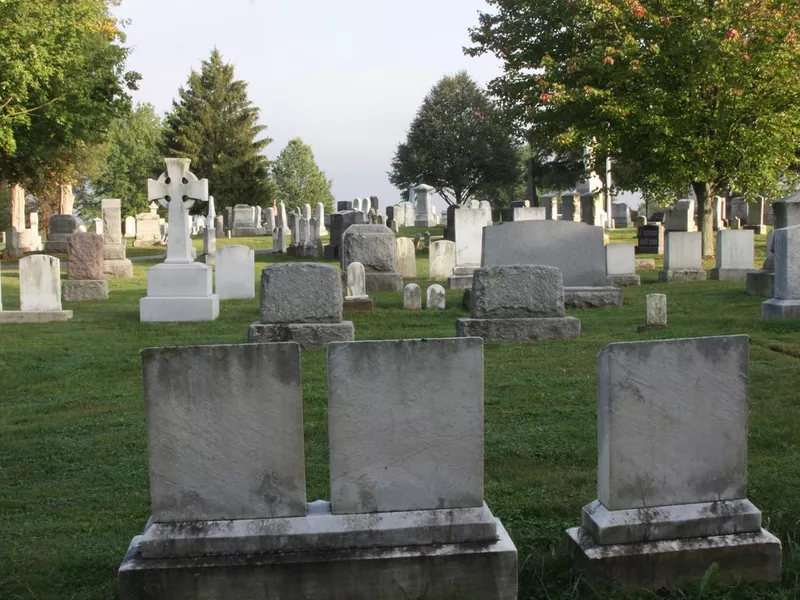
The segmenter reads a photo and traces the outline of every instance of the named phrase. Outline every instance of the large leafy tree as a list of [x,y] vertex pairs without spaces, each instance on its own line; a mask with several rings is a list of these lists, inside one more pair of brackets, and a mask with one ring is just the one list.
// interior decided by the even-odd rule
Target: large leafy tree
[[35,190],[73,180],[94,153],[93,146],[104,141],[110,123],[131,106],[127,90],[135,87],[139,75],[123,71],[128,50],[123,46],[124,37],[108,10],[109,0],[4,0],[0,5],[0,182],[21,184]]
[[121,198],[124,215],[133,215],[146,211],[148,205],[146,179],[158,176],[163,170],[163,129],[160,117],[156,113],[154,107],[149,104],[140,104],[132,111],[114,122],[110,128],[109,137],[106,147],[106,159],[101,171],[94,177],[90,178],[88,188],[99,203],[99,198]]
[[512,185],[519,179],[517,145],[511,134],[511,128],[501,112],[482,89],[464,71],[452,76],[446,76],[437,83],[425,98],[410,126],[406,141],[399,145],[392,163],[389,178],[393,184],[406,193],[409,185],[424,183],[432,186],[450,204],[462,205],[482,189]]
[[487,0],[495,11],[480,15],[480,25],[472,30],[473,54],[492,52],[504,62],[504,74],[490,85],[514,116],[540,138],[558,147],[594,143],[599,156],[613,155],[617,165],[630,165],[628,185],[652,190],[693,188],[698,198],[704,254],[713,254],[713,195],[728,190],[749,195],[779,193],[791,178],[800,134],[800,3],[779,0],[554,0],[545,3],[534,0]]
[[293,208],[307,203],[314,206],[321,201],[328,211],[332,211],[334,199],[331,188],[332,181],[327,178],[317,165],[311,147],[303,142],[300,138],[291,139],[272,165],[272,172],[276,191],[277,201],[285,203],[288,208]]
[[173,102],[173,108],[166,118],[166,151],[168,155],[191,158],[191,169],[198,177],[207,178],[218,208],[244,203],[265,206],[272,204],[273,194],[269,179],[269,162],[263,151],[273,141],[269,138],[257,138],[267,128],[259,124],[259,109],[252,104],[247,95],[247,83],[235,79],[234,64],[225,63],[219,50],[214,48],[208,60],[203,61],[199,72],[192,70],[185,88],[179,88],[179,99]]

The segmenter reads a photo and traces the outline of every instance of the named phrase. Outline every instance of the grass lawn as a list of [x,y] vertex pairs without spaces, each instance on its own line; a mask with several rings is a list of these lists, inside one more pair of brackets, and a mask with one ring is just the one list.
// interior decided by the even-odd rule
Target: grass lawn
[[[580,339],[529,344],[485,344],[486,499],[494,514],[502,519],[519,551],[521,599],[618,598],[624,595],[594,589],[571,572],[564,530],[579,523],[581,506],[596,499],[596,354],[612,341],[745,333],[751,337],[750,370],[749,498],[764,512],[765,526],[784,542],[784,575],[781,585],[732,588],[686,588],[668,598],[782,599],[800,597],[800,548],[796,543],[800,509],[800,320],[761,323],[760,299],[746,296],[743,283],[658,284],[655,271],[641,271],[644,286],[624,290],[624,309],[569,311],[584,323]],[[258,299],[222,302],[220,319],[210,324],[140,324],[137,303],[145,293],[147,268],[158,261],[134,262],[135,279],[111,282],[111,296],[107,302],[64,306],[76,315],[68,324],[0,325],[0,599],[106,599],[116,597],[115,572],[132,537],[141,531],[150,512],[140,350],[152,346],[245,342],[249,324],[258,318]],[[401,294],[375,294],[375,311],[345,313],[355,323],[356,339],[446,337],[455,335],[455,318],[465,316],[459,292],[448,292],[448,310],[436,313],[403,311]],[[303,352],[303,383],[309,499],[328,498],[325,350]],[[645,294],[664,291],[669,297],[669,331],[639,334],[635,328],[644,321]],[[5,268],[2,280],[3,305],[8,309],[18,309],[18,275]],[[241,238],[217,243],[243,243],[258,248],[269,247],[269,238]],[[427,286],[427,259],[419,252],[420,285]],[[631,241],[628,230],[612,234],[612,241]],[[272,255],[258,255],[256,275]],[[652,598],[652,593],[626,596]]]

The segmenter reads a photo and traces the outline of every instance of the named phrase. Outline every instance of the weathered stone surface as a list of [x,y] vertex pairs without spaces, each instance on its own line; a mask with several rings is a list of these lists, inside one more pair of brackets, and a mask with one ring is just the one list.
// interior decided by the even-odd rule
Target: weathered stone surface
[[381,292],[400,292],[403,288],[403,283],[401,273],[380,273],[368,272],[365,274],[366,288],[368,293]]
[[348,267],[346,273],[347,284],[345,300],[365,299],[368,297],[366,293],[365,271],[363,265],[357,262],[353,262]]
[[754,271],[754,230],[729,231],[719,231],[717,235],[716,256],[716,268],[711,271],[711,279],[722,280],[746,280],[748,272]]
[[[374,341],[331,344],[328,348],[328,432],[329,436],[332,513],[338,514],[476,507],[483,505],[483,361],[482,340],[474,338]],[[425,392],[435,387],[437,394]]]
[[774,298],[800,300],[800,225],[788,227],[774,232],[775,277],[774,284]]
[[787,228],[793,226],[800,225],[800,191],[783,198],[775,201],[772,204],[775,221],[774,225],[775,229]]
[[687,583],[700,581],[712,565],[716,564],[718,568],[714,581],[725,584],[768,582],[781,581],[781,542],[764,529],[757,533],[650,542],[642,544],[632,544],[601,546],[580,528],[573,528],[566,533],[573,547],[576,567],[592,582],[634,589],[648,588],[656,590],[676,587]]
[[61,298],[60,262],[57,258],[46,255],[28,255],[19,260],[20,307],[23,312],[34,311],[53,312],[62,311]]
[[427,288],[426,295],[426,308],[429,310],[446,310],[446,291],[440,284],[433,284]]
[[547,213],[545,207],[513,207],[510,209],[511,217],[511,221],[547,220]]
[[635,259],[635,248],[633,244],[612,243],[605,246],[606,274],[610,276],[617,275],[635,275],[636,266]]
[[614,287],[564,287],[565,307],[571,309],[594,308],[621,308],[623,303],[622,289]]
[[478,269],[474,273],[472,300],[472,315],[473,319],[563,317],[565,313],[563,283],[560,269],[546,266],[512,265]]
[[748,339],[745,335],[645,342],[617,343],[605,347],[598,360],[598,405],[599,427],[598,498],[610,511],[714,501],[744,499],[746,494]]
[[668,323],[667,300],[667,296],[663,294],[648,294],[646,298],[646,327],[651,328],[666,328]]
[[105,260],[122,260],[126,258],[126,251],[125,247],[120,245],[113,246],[106,245],[104,248],[104,253],[103,255]]
[[397,270],[401,275],[403,279],[414,279],[417,277],[416,258],[415,247],[414,242],[409,238],[401,237],[396,239]]
[[101,201],[102,223],[102,233],[106,246],[118,246],[124,244],[124,239],[122,235],[122,224],[121,199],[104,199]]
[[[206,265],[192,262],[186,263],[162,263],[150,268],[147,273],[148,287],[148,295],[140,300],[140,321],[145,322],[205,322],[215,320],[219,314],[219,297],[213,293],[212,276],[212,269]],[[109,261],[105,261],[106,267]]]
[[344,232],[342,240],[342,269],[346,270],[351,262],[361,262],[367,272],[392,273],[397,271],[397,266],[395,236],[388,227],[380,225],[353,225]]
[[60,310],[58,311],[0,311],[0,323],[5,324],[27,324],[36,323],[65,322],[73,318],[73,310]]
[[302,401],[300,371],[300,348],[296,343],[145,349],[142,353],[153,522],[171,522],[304,516],[306,512]]
[[437,281],[447,279],[452,275],[456,262],[456,243],[446,240],[440,240],[431,243],[429,250],[429,279]]
[[753,271],[747,273],[746,280],[746,291],[749,295],[767,298],[772,298],[774,293],[774,271],[763,270]]
[[249,247],[240,245],[222,246],[217,252],[215,258],[215,290],[220,300],[237,299],[247,299],[255,297],[254,252]]
[[120,600],[197,600],[197,589],[209,598],[247,598],[253,600],[279,600],[285,598],[302,598],[306,600],[331,600],[334,589],[336,598],[351,600],[406,600],[410,598],[492,600],[517,600],[517,551],[505,530],[498,522],[498,539],[493,542],[474,544],[459,544],[356,550],[343,554],[341,550],[304,554],[264,554],[188,559],[143,559],[139,553],[141,538],[135,537],[119,570]]
[[404,309],[409,310],[421,310],[422,306],[421,289],[419,285],[411,283],[407,285],[404,290]]
[[103,268],[104,272],[109,279],[129,279],[134,277],[132,262],[128,259],[123,259],[121,260],[104,260]]
[[[456,265],[462,267],[477,267],[481,265],[481,259],[484,240],[483,231],[488,225],[485,211],[478,209],[471,209],[462,207],[453,212],[453,226],[456,248]],[[505,264],[519,264],[519,261],[513,261]]]
[[487,341],[510,341],[531,342],[550,339],[568,339],[580,336],[581,326],[580,320],[572,317],[564,317],[562,318],[523,318],[495,319],[473,319],[461,318],[456,320],[456,332],[459,337],[480,337]]
[[333,323],[342,321],[342,288],[339,273],[335,266],[315,263],[282,263],[268,266],[263,269],[261,284],[261,323]]
[[658,274],[660,282],[673,283],[690,283],[707,280],[707,274],[705,270],[701,269],[672,269],[668,270],[660,270]]
[[665,243],[664,270],[671,270],[702,269],[702,254],[701,250],[702,238],[702,233],[698,233],[678,232],[672,231],[667,234]]
[[[374,308],[374,300],[368,297],[364,297],[362,298],[345,298],[343,305],[343,311],[372,311]],[[336,340],[340,342],[344,340]]]
[[604,238],[602,228],[566,221],[524,221],[484,229],[482,267],[490,267],[504,265],[546,265],[561,269],[565,286],[605,286]]
[[253,343],[284,342],[292,341],[297,343],[304,349],[324,347],[333,342],[350,341],[354,340],[354,324],[348,320],[334,323],[254,323],[250,326],[248,334],[248,342]]
[[76,302],[102,301],[107,299],[109,295],[108,281],[104,280],[79,280],[67,279],[62,284],[62,300],[69,303]]
[[74,280],[97,280],[104,279],[104,265],[103,254],[104,244],[102,236],[92,233],[77,232],[71,235],[69,242],[68,273],[68,278]]

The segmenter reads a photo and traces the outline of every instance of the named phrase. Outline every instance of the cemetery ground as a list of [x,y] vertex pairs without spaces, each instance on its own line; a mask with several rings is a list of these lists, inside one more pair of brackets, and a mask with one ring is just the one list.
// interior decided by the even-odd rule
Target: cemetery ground
[[[744,333],[750,336],[749,499],[764,512],[765,528],[781,538],[784,548],[783,582],[778,586],[714,587],[712,569],[708,586],[697,585],[674,592],[669,598],[778,599],[800,597],[800,444],[800,320],[761,322],[760,299],[745,295],[743,282],[710,281],[691,284],[658,284],[656,271],[640,271],[643,287],[624,289],[624,309],[567,311],[583,321],[581,338],[526,344],[485,344],[485,442],[486,502],[507,528],[519,551],[521,599],[653,597],[653,593],[627,594],[596,589],[572,573],[564,530],[578,524],[581,507],[596,498],[596,360],[598,352],[610,342]],[[147,269],[160,259],[134,263],[135,279],[111,281],[108,301],[64,306],[75,311],[71,323],[0,326],[0,598],[105,599],[116,596],[116,570],[132,537],[141,531],[149,514],[149,487],[140,349],[155,346],[245,343],[249,324],[259,317],[259,299],[223,302],[216,322],[185,324],[146,324],[139,321],[139,299],[145,295]],[[459,292],[447,291],[447,311],[404,312],[402,294],[376,293],[374,312],[345,312],[345,318],[355,323],[356,339],[430,338],[455,336],[455,318],[466,316]],[[309,500],[328,497],[325,350],[310,350],[302,354],[303,391]],[[636,333],[644,318],[646,293],[667,293],[669,301],[669,329],[662,332]],[[3,306],[18,308],[18,281],[13,265],[3,265]],[[418,251],[419,285],[427,287],[427,259]],[[264,249],[265,238],[218,240]],[[259,279],[261,267],[279,257],[257,254],[255,278]],[[764,236],[758,238],[757,264],[763,262]],[[623,240],[630,232],[617,232],[612,237]]]

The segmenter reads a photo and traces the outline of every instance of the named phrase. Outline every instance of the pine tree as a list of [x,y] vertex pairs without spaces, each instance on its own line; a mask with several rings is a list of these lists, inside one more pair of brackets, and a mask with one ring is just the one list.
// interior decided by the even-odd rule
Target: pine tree
[[328,212],[333,210],[333,195],[331,191],[331,183],[317,165],[311,148],[298,137],[290,141],[273,164],[272,170],[277,192],[277,198],[279,202],[284,202],[289,209],[308,203],[314,207],[318,202],[322,202]]
[[179,99],[173,102],[173,108],[166,118],[166,155],[191,158],[191,171],[200,178],[207,178],[218,209],[240,203],[264,206],[272,205],[273,188],[269,179],[269,161],[262,151],[273,141],[269,138],[258,139],[258,135],[267,128],[258,124],[259,111],[247,98],[247,83],[234,79],[234,65],[224,62],[220,51],[214,47],[208,60],[202,62],[200,73],[193,69],[188,79],[187,88],[179,88]]

